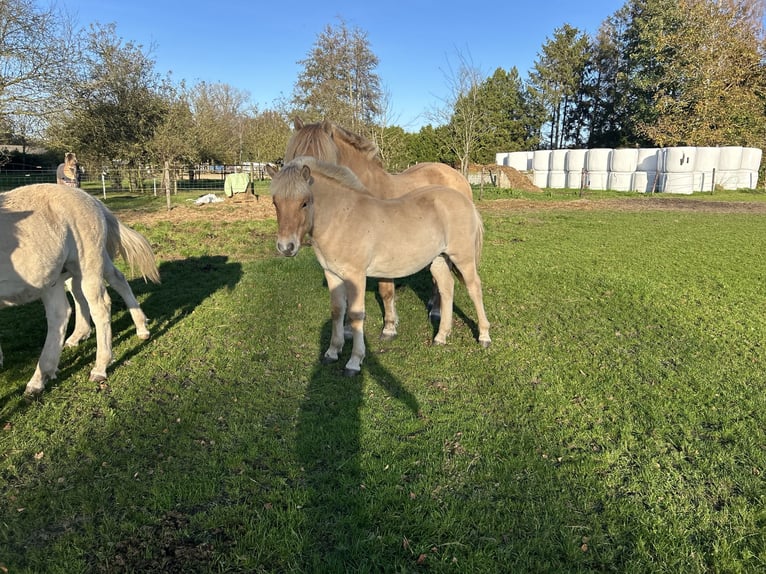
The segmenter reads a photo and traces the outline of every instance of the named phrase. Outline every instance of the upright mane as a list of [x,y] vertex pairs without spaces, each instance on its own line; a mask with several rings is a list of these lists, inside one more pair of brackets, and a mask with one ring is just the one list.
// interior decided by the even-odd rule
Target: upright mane
[[349,131],[341,126],[331,123],[334,137],[340,137],[343,141],[363,154],[367,159],[376,163],[382,167],[382,161],[379,154],[379,148],[375,143],[360,135]]
[[312,156],[328,162],[339,163],[339,151],[336,140],[352,148],[359,153],[368,161],[373,162],[382,168],[382,161],[379,154],[379,148],[371,141],[328,120],[310,124],[304,124],[296,118],[295,123],[295,132],[287,143],[284,161],[289,161],[299,156]]
[[[313,174],[317,174],[358,192],[369,194],[368,190],[351,170],[343,166],[320,160],[312,156],[299,156],[285,164],[279,173],[280,179],[285,178],[288,183],[295,181],[299,181],[302,177],[301,173],[304,166],[308,166]],[[299,186],[291,185],[287,185],[285,189],[294,190]]]

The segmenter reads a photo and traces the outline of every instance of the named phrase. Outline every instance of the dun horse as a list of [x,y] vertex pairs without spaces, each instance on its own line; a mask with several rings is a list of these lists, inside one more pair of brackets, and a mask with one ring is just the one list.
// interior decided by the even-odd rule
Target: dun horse
[[372,196],[350,170],[309,157],[298,157],[284,166],[280,172],[268,167],[272,179],[271,192],[278,219],[277,249],[284,256],[297,255],[304,236],[309,235],[317,258],[324,270],[331,296],[332,335],[330,345],[324,355],[325,362],[337,361],[344,343],[343,318],[347,308],[353,343],[351,356],[345,367],[346,375],[359,374],[365,354],[364,333],[366,277],[398,278],[410,275],[429,265],[442,299],[442,313],[434,344],[445,344],[452,325],[454,281],[448,261],[459,271],[475,306],[478,318],[479,342],[485,347],[490,344],[489,325],[484,308],[481,284],[477,269],[483,238],[483,225],[474,204],[454,189],[442,186],[428,186],[396,199],[384,200]]
[[159,283],[159,274],[151,247],[142,235],[121,224],[111,212],[96,199],[79,189],[55,184],[39,184],[21,187],[0,195],[0,307],[19,305],[41,299],[45,308],[48,329],[45,343],[34,374],[26,386],[25,394],[34,395],[43,391],[47,381],[56,377],[68,321],[71,311],[65,290],[65,282],[70,282],[72,294],[78,310],[76,327],[66,343],[73,346],[89,334],[91,317],[95,325],[97,348],[95,364],[90,374],[91,381],[106,380],[106,369],[112,358],[111,341],[110,300],[104,283],[105,279],[124,299],[141,338],[149,337],[145,316],[124,276],[114,265],[112,258],[119,254],[146,279]]
[[[419,163],[400,173],[392,174],[384,170],[376,144],[329,121],[307,124],[296,118],[294,125],[296,130],[287,144],[284,161],[287,162],[298,156],[312,156],[324,161],[349,167],[373,196],[387,199],[399,197],[420,187],[431,185],[441,185],[455,189],[473,201],[471,186],[462,174],[446,164],[435,162]],[[384,326],[381,339],[393,339],[396,335],[396,327],[398,320],[395,309],[393,281],[381,280],[378,285],[384,308]],[[438,318],[440,311],[440,302],[436,288],[429,303],[431,315]]]

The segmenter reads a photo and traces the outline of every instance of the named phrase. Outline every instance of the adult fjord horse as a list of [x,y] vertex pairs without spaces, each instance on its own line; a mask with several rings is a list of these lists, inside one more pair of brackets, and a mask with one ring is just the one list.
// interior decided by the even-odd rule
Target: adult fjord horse
[[306,156],[294,159],[278,171],[267,168],[272,177],[271,192],[278,219],[277,249],[283,256],[297,255],[304,236],[309,235],[317,258],[324,270],[331,296],[332,335],[330,345],[324,355],[324,362],[337,361],[344,343],[343,319],[347,308],[353,343],[351,356],[345,367],[346,375],[359,374],[365,354],[364,333],[366,277],[398,278],[410,275],[430,265],[442,299],[442,313],[434,344],[445,344],[452,325],[454,281],[447,259],[461,275],[477,312],[480,343],[485,347],[490,344],[489,325],[484,308],[481,283],[477,270],[483,239],[483,226],[478,212],[472,202],[454,189],[443,186],[427,186],[396,199],[385,200],[372,196],[349,169]]
[[43,349],[34,374],[26,386],[25,393],[31,395],[42,393],[47,380],[55,378],[71,311],[65,290],[65,282],[70,280],[73,297],[78,307],[78,325],[67,342],[74,345],[89,332],[91,315],[95,325],[97,349],[95,364],[90,374],[91,381],[106,380],[106,369],[112,358],[111,342],[110,301],[104,282],[109,282],[125,301],[141,338],[149,337],[146,320],[123,274],[114,266],[113,257],[119,254],[146,279],[159,283],[159,274],[150,244],[141,234],[125,226],[99,201],[80,189],[56,184],[36,184],[22,187],[0,194],[0,307],[19,305],[41,299],[45,308],[48,330]]
[[[373,142],[330,121],[306,124],[297,118],[294,123],[295,131],[288,142],[284,159],[286,163],[298,156],[312,156],[324,161],[348,167],[374,196],[386,199],[397,198],[418,188],[430,185],[440,185],[455,189],[473,201],[471,186],[462,174],[446,164],[435,162],[419,163],[400,173],[394,174],[387,172],[383,167],[378,148]],[[379,281],[379,291],[384,307],[384,326],[381,339],[391,339],[396,336],[397,315],[395,309],[393,281],[384,279]],[[438,317],[440,306],[438,292],[435,288],[429,304],[432,316]]]

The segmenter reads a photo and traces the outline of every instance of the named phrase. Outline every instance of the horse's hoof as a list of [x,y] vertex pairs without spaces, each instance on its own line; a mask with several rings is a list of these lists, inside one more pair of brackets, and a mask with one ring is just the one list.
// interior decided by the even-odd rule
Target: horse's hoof
[[320,360],[323,365],[327,365],[335,363],[339,359],[326,356],[322,356],[324,357]]
[[148,332],[143,332],[141,333],[137,333],[137,335],[138,339],[143,340],[149,340],[151,336],[152,335]]
[[435,338],[432,343],[436,346],[446,346],[446,340],[440,340]]
[[379,340],[385,342],[392,341],[396,338],[397,334],[395,333],[390,333],[382,332],[379,338]]
[[349,377],[355,377],[355,376],[360,374],[361,371],[357,369],[345,368],[344,371],[344,376]]
[[105,382],[107,379],[106,375],[105,375],[98,373],[91,373],[89,377],[89,381],[92,382],[96,382],[98,383]]
[[481,340],[479,342],[483,349],[484,348],[489,348],[491,344],[491,341],[487,340]]

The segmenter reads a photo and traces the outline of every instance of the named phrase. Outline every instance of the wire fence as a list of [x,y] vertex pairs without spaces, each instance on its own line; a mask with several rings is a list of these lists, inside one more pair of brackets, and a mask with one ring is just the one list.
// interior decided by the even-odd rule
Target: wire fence
[[[267,178],[264,164],[245,164],[241,165],[185,166],[173,166],[170,170],[170,182],[171,192],[223,193],[226,177],[229,173],[242,172],[247,173],[254,187]],[[80,186],[92,191],[97,190],[104,193],[139,193],[164,194],[162,171],[149,168],[108,169],[102,172],[85,171],[81,173]],[[33,168],[25,170],[12,170],[0,169],[0,192],[10,190],[21,186],[40,183],[56,183],[56,169]]]

